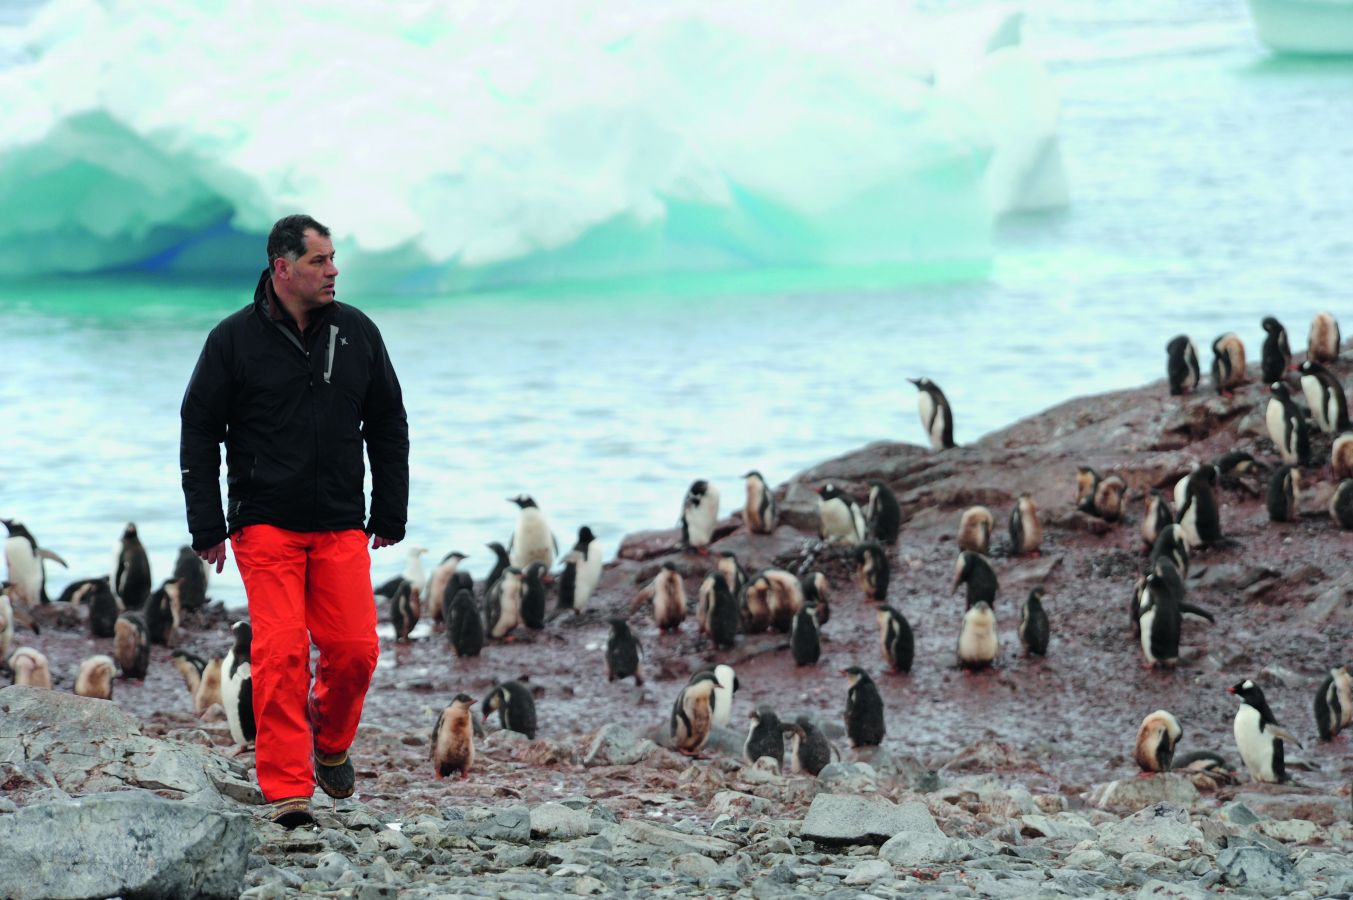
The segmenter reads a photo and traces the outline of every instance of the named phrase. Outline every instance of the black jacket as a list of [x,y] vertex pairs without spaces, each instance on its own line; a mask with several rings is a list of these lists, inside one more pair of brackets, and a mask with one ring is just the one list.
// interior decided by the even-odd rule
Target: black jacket
[[[407,514],[409,438],[400,386],[378,329],[361,311],[335,301],[316,312],[303,335],[283,311],[281,320],[272,318],[270,272],[263,271],[252,304],[222,320],[209,334],[182,401],[180,464],[193,548],[201,551],[224,541],[228,533],[253,524],[265,524],[296,531],[323,531],[356,528],[394,540],[404,539]],[[373,487],[370,520],[365,523],[363,441],[371,462]],[[219,444],[226,443],[228,520],[221,515]]]

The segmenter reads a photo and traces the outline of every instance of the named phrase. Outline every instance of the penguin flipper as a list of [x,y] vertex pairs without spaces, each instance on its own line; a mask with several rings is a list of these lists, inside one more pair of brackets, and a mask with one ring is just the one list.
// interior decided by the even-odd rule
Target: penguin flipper
[[68,565],[61,556],[50,550],[43,548],[37,549],[37,555],[41,558],[50,560],[58,564],[64,568],[69,569]]
[[1179,609],[1181,614],[1189,613],[1207,620],[1214,625],[1216,621],[1213,614],[1203,608],[1187,602],[1179,602]]
[[1273,736],[1293,744],[1299,748],[1305,749],[1300,741],[1288,731],[1275,723],[1267,726],[1266,730],[1270,732]]

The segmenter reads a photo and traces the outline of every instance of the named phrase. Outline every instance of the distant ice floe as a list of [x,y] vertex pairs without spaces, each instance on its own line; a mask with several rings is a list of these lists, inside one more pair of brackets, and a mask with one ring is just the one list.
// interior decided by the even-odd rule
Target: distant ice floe
[[1004,6],[934,17],[875,0],[750,4],[701,2],[445,3],[291,2],[273,5],[169,0],[52,0],[26,23],[1,29],[0,128],[0,276],[142,268],[184,273],[255,271],[263,264],[261,237],[279,215],[306,210],[334,228],[342,266],[395,289],[448,290],[575,279],[643,277],[787,267],[917,266],[987,260],[992,222],[1004,212],[1060,206],[1068,199],[1058,148],[1058,100],[1045,66],[1020,46],[1020,12]]
[[1353,55],[1353,0],[1248,0],[1259,38],[1268,47],[1278,52],[1320,55]]

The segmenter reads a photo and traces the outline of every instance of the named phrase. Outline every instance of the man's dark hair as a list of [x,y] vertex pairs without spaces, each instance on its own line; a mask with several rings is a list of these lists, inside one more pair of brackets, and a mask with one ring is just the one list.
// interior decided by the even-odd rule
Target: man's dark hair
[[279,219],[272,228],[267,243],[268,266],[271,270],[276,259],[282,257],[294,260],[306,252],[304,235],[307,230],[314,230],[319,236],[329,238],[330,230],[310,216],[303,214],[295,214]]

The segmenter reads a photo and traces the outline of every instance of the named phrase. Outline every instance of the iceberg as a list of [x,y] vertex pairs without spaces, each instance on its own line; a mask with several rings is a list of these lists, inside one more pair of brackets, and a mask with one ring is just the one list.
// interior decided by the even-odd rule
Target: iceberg
[[0,165],[0,276],[144,269],[186,274],[256,271],[263,261],[261,238],[279,215],[306,210],[330,226],[348,270],[396,290],[461,290],[556,281],[676,276],[760,269],[914,268],[988,260],[993,222],[1004,213],[1067,203],[1057,137],[1058,104],[1050,73],[1020,43],[1021,13],[1003,6],[925,16],[902,4],[789,2],[770,6],[705,2],[431,3],[295,2],[244,7],[221,0],[49,0],[27,21],[0,29]]
[[1250,11],[1260,40],[1272,50],[1282,53],[1321,55],[1353,55],[1353,0],[1249,0]]

